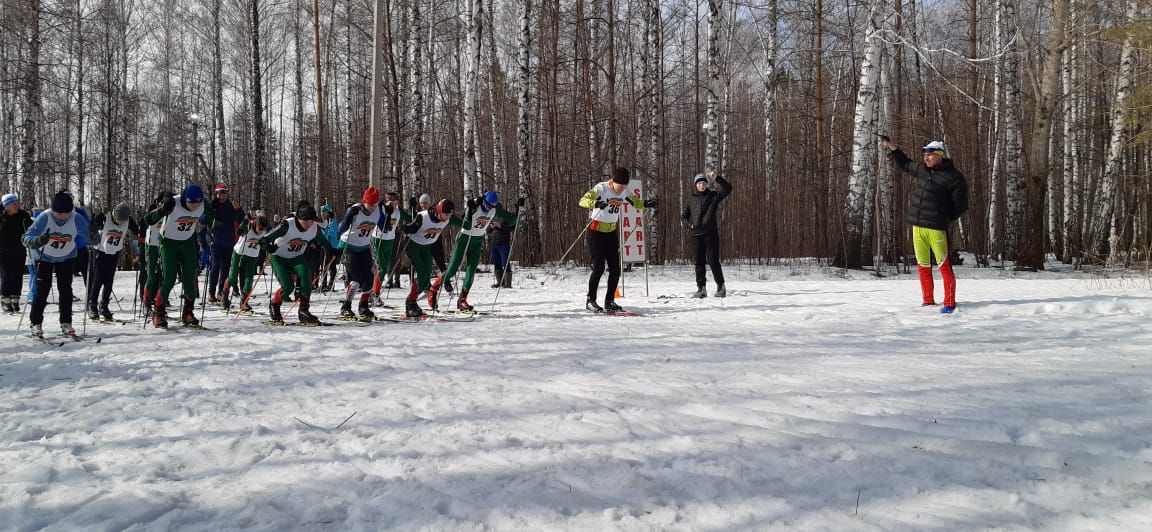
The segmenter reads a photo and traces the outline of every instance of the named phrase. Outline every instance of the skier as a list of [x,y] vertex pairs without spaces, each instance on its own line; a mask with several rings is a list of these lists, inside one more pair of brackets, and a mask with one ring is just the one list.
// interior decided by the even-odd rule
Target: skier
[[[595,312],[619,312],[623,310],[614,300],[621,272],[618,225],[623,203],[626,201],[638,210],[643,211],[646,207],[645,202],[641,198],[631,195],[627,187],[630,180],[630,172],[625,168],[621,167],[614,170],[610,180],[600,183],[583,195],[579,201],[580,207],[590,209],[587,240],[592,263],[592,268],[588,287],[586,309]],[[596,303],[598,286],[606,264],[609,271],[608,284],[603,307]],[[655,208],[655,202],[649,201],[647,206]]]
[[114,321],[114,317],[109,308],[109,301],[117,268],[120,251],[125,248],[129,232],[137,236],[140,231],[135,221],[131,219],[131,211],[127,204],[122,204],[116,206],[111,213],[98,214],[90,226],[92,245],[91,257],[93,273],[88,283],[87,304],[88,319],[104,322]]
[[405,249],[415,275],[406,303],[405,313],[407,317],[417,318],[425,315],[417,302],[419,293],[430,288],[430,272],[432,265],[431,250],[437,243],[443,231],[452,220],[451,215],[455,207],[451,199],[441,199],[435,209],[421,210],[414,216],[414,220],[403,228],[408,235],[409,241]]
[[312,246],[329,247],[328,241],[319,230],[316,211],[309,203],[301,201],[294,216],[285,218],[276,228],[260,239],[260,243],[270,255],[273,271],[281,287],[272,296],[269,309],[272,324],[282,325],[284,321],[281,312],[281,305],[284,299],[296,293],[298,297],[298,321],[303,325],[319,325],[319,319],[310,312],[310,303],[312,272],[305,255],[306,250]]
[[208,283],[209,301],[213,303],[221,302],[223,295],[222,291],[228,277],[234,246],[237,240],[239,224],[245,219],[244,212],[235,201],[230,199],[230,191],[224,183],[217,183],[214,189],[215,198],[211,201],[208,208],[213,214],[213,221],[210,234],[211,250],[211,263]]
[[[372,243],[374,250],[377,270],[374,280],[373,291],[378,304],[383,304],[378,300],[382,283],[390,283],[389,275],[392,270],[393,257],[396,249],[397,233],[397,227],[411,222],[411,216],[400,208],[400,195],[395,192],[387,192],[384,206],[386,214],[385,225],[374,230],[372,235],[373,239]],[[391,286],[384,284],[385,288],[399,288],[399,286]]]
[[39,338],[44,338],[42,325],[53,274],[55,272],[58,291],[59,318],[62,334],[75,337],[76,332],[72,325],[72,310],[73,296],[72,292],[73,272],[78,247],[77,239],[88,231],[88,221],[76,212],[72,195],[66,191],[60,191],[53,197],[50,209],[41,213],[24,233],[23,243],[35,253],[35,271],[36,295],[31,307],[30,318],[32,334]]
[[22,241],[23,235],[33,222],[32,218],[27,211],[23,210],[19,196],[13,192],[2,196],[3,212],[0,216],[0,302],[5,313],[20,313],[20,299],[27,258],[27,251]]
[[222,303],[225,310],[231,310],[231,287],[238,287],[242,290],[243,298],[239,309],[241,313],[249,314],[253,312],[250,301],[254,283],[254,277],[260,254],[260,238],[266,234],[270,228],[269,220],[265,217],[261,211],[256,211],[253,218],[243,221],[239,229],[240,237],[234,245],[228,277],[222,295]]
[[[707,298],[705,265],[710,266],[717,287],[714,296],[720,298],[727,297],[719,252],[720,242],[717,223],[717,215],[721,202],[726,199],[733,189],[730,183],[717,174],[716,170],[709,166],[704,174],[697,174],[693,180],[695,191],[682,210],[681,218],[691,232],[695,256],[695,267],[697,290],[691,297],[698,298]],[[713,181],[720,189],[715,191],[711,186]]]
[[525,198],[521,197],[516,201],[516,210],[510,218],[494,217],[488,228],[488,235],[491,259],[494,269],[495,278],[491,288],[496,288],[500,287],[511,288],[512,284],[512,272],[509,260],[511,242],[520,208],[525,204]]
[[346,293],[340,309],[340,318],[345,320],[358,318],[351,309],[353,295],[359,293],[358,311],[360,320],[371,321],[376,317],[370,309],[370,299],[373,286],[373,264],[372,233],[387,227],[387,220],[392,216],[391,207],[380,208],[381,193],[377,188],[370,186],[363,191],[361,202],[349,207],[339,226],[340,242],[344,249],[343,254],[347,283]]
[[889,158],[896,166],[916,179],[915,189],[909,194],[907,220],[912,226],[913,245],[919,267],[918,271],[921,284],[923,306],[935,305],[931,261],[934,256],[939,265],[944,288],[944,298],[940,313],[952,313],[956,306],[955,295],[956,283],[948,251],[948,229],[951,222],[957,219],[968,209],[968,192],[965,178],[956,168],[951,159],[945,157],[945,147],[943,142],[934,139],[922,148],[922,162],[913,161],[897,146],[884,137],[880,141],[889,151]]
[[[441,275],[447,268],[443,240],[437,240],[430,246],[428,250],[433,263]],[[416,212],[425,211],[433,211],[435,210],[431,196],[425,193],[420,196],[418,208],[410,202],[410,209],[414,216]],[[450,278],[445,284],[444,289],[450,293],[454,292]]]
[[428,304],[433,310],[437,309],[438,297],[441,284],[455,275],[463,261],[465,268],[465,275],[457,304],[457,310],[470,313],[475,309],[468,303],[467,298],[474,279],[474,273],[479,264],[485,236],[488,226],[495,217],[515,223],[515,216],[498,205],[499,201],[497,192],[489,191],[483,197],[467,199],[465,215],[460,220],[462,228],[452,252],[451,260],[445,272],[432,281],[428,294]]
[[[163,229],[164,218],[160,218],[157,222],[147,225],[145,232],[144,245],[145,267],[145,282],[142,294],[142,298],[145,316],[151,316],[153,309],[153,302],[159,290],[163,277],[161,269],[160,234]],[[153,203],[149,205],[148,210],[151,211],[162,206],[167,199],[175,195],[171,190],[160,193]]]
[[340,224],[335,218],[333,205],[326,204],[321,206],[320,211],[321,219],[320,224],[325,235],[329,242],[330,247],[326,249],[321,275],[321,292],[327,292],[333,290],[338,273],[337,265],[341,259],[343,250],[340,246]]
[[198,241],[196,234],[201,227],[211,225],[213,214],[205,199],[201,186],[190,184],[180,194],[165,198],[161,204],[145,216],[145,224],[150,225],[162,220],[162,226],[159,232],[162,278],[162,282],[154,298],[153,325],[159,328],[167,328],[167,309],[169,305],[169,294],[179,278],[182,286],[182,302],[181,321],[185,326],[195,328],[201,326],[194,312],[194,303],[199,296],[197,282]]

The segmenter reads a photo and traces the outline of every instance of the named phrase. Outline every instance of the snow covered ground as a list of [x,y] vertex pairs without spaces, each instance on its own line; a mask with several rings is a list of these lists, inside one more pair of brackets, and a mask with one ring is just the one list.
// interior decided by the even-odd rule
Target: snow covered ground
[[[645,317],[602,317],[581,311],[586,269],[518,271],[515,289],[502,291],[497,312],[470,323],[344,324],[318,329],[264,327],[256,315],[233,325],[211,310],[206,324],[219,332],[157,331],[130,325],[87,325],[101,340],[46,348],[27,338],[13,339],[18,317],[0,320],[0,464],[0,529],[500,530],[958,530],[963,529],[1152,530],[1152,295],[1147,278],[1105,279],[1071,272],[1028,274],[958,268],[960,311],[949,317],[919,306],[918,282],[908,275],[882,278],[817,268],[730,266],[727,300],[685,298],[694,287],[689,267],[652,268],[650,296],[643,296],[643,269],[626,274],[624,305]],[[483,275],[470,299],[486,310],[493,296]],[[338,306],[320,303],[321,317],[333,317]],[[117,292],[128,295],[130,279],[123,273]],[[54,333],[55,307],[49,306],[46,324]]]

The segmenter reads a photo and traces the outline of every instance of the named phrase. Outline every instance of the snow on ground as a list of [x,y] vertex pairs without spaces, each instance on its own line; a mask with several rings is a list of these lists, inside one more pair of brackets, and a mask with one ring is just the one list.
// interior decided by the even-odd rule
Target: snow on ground
[[[497,312],[471,323],[345,324],[319,329],[264,327],[256,315],[233,325],[212,311],[206,324],[219,332],[157,331],[130,325],[87,325],[103,340],[48,348],[14,335],[18,317],[0,317],[0,440],[0,529],[515,530],[956,530],[961,529],[1152,530],[1152,297],[1147,278],[1106,279],[1075,273],[1014,274],[998,270],[958,269],[960,310],[950,317],[919,306],[918,282],[908,275],[884,277],[817,268],[730,266],[728,299],[687,299],[694,285],[689,267],[651,268],[649,297],[643,295],[643,269],[627,273],[623,304],[646,317],[590,316],[581,309],[587,269],[519,271],[515,289],[502,291]],[[486,309],[492,300],[489,276],[481,276],[471,300]],[[334,316],[338,305],[320,303],[321,316]],[[128,275],[121,274],[120,295],[130,293]],[[54,332],[55,308],[50,305],[46,325]]]

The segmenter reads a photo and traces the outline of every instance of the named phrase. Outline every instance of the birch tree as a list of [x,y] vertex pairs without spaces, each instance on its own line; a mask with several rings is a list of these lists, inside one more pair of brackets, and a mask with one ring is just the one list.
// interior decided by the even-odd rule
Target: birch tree
[[880,36],[884,19],[885,0],[869,0],[867,26],[864,40],[864,51],[860,69],[860,75],[853,129],[853,144],[851,168],[844,213],[845,225],[845,240],[843,244],[844,266],[857,269],[862,266],[863,236],[867,233],[865,226],[869,221],[866,217],[868,197],[876,182],[877,157],[877,140],[874,134],[877,130],[879,88],[882,46]]
[[[1116,190],[1123,164],[1124,136],[1128,112],[1127,100],[1132,91],[1133,73],[1135,59],[1133,31],[1129,30],[1125,36],[1121,50],[1119,70],[1110,117],[1111,132],[1108,144],[1107,158],[1094,201],[1093,217],[1091,225],[1091,244],[1088,250],[1100,257],[1107,256],[1110,230],[1117,200]],[[1141,11],[1137,0],[1127,0],[1125,17],[1128,25],[1136,21]]]
[[477,127],[478,73],[480,67],[484,20],[483,0],[467,0],[467,53],[466,72],[464,78],[464,109],[463,113],[464,171],[463,180],[465,198],[472,198],[477,192]]
[[718,113],[719,97],[717,93],[721,84],[720,34],[722,30],[721,0],[708,0],[709,17],[708,52],[708,80],[705,85],[706,91],[706,120],[704,125],[706,137],[705,162],[705,167],[720,170],[718,126]]

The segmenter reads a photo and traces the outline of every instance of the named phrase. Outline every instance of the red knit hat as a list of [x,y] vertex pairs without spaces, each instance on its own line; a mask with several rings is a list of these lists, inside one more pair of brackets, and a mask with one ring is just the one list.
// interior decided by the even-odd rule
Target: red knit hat
[[214,189],[214,193],[218,194],[219,193],[223,192],[224,193],[228,193],[228,188],[225,184],[221,183],[219,183],[215,185]]
[[380,190],[374,187],[370,186],[364,190],[362,197],[362,203],[370,205],[374,205],[378,204],[380,200],[381,194]]

